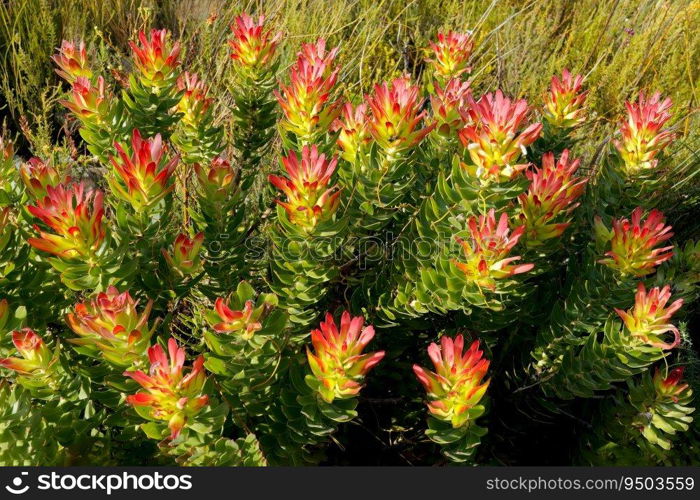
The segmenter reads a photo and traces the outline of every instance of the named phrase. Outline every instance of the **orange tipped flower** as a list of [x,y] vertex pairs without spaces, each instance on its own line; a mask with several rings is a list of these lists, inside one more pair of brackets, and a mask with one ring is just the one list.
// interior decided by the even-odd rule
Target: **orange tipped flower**
[[408,77],[403,77],[393,80],[390,84],[386,82],[374,86],[374,95],[364,97],[371,110],[371,115],[368,122],[370,132],[373,138],[389,157],[398,156],[416,147],[427,134],[434,128],[435,124],[423,128],[419,128],[420,123],[426,115],[426,111],[422,111],[424,99],[420,99],[420,90],[418,86],[412,85]]
[[581,74],[573,76],[568,69],[564,69],[560,80],[556,75],[552,77],[549,93],[545,95],[544,104],[543,117],[548,123],[554,127],[562,129],[571,129],[583,123],[586,119],[584,105],[588,91],[580,92],[584,78]]
[[12,334],[12,342],[22,358],[4,358],[0,359],[0,366],[9,369],[14,370],[18,375],[37,377],[49,375],[52,367],[56,359],[41,338],[31,328],[25,328],[20,331],[14,331]]
[[290,178],[273,175],[269,175],[269,181],[287,195],[287,202],[276,201],[286,210],[290,222],[310,230],[314,228],[318,222],[328,220],[335,212],[339,205],[339,191],[336,186],[328,188],[329,183],[337,165],[337,157],[327,161],[325,155],[319,153],[317,147],[313,146],[304,146],[302,150],[301,159],[293,152],[282,158],[282,162]]
[[107,114],[109,102],[105,94],[104,79],[100,76],[97,80],[97,85],[93,86],[89,79],[82,77],[78,77],[74,84],[68,100],[64,100],[58,101],[71,111],[77,118],[83,122],[98,122]]
[[104,213],[103,200],[103,193],[98,190],[90,190],[82,183],[67,186],[62,184],[47,187],[47,195],[42,199],[38,199],[35,204],[28,206],[28,211],[53,230],[54,234],[45,232],[35,225],[35,229],[40,233],[40,238],[29,238],[28,243],[38,249],[66,258],[90,257],[99,249],[105,237],[106,232],[103,220]]
[[[634,307],[627,312],[616,308],[615,310],[632,336],[638,338],[646,344],[663,349],[672,349],[680,343],[680,334],[678,328],[669,323],[671,316],[683,306],[683,299],[678,299],[667,307],[666,306],[671,297],[670,285],[662,288],[655,287],[647,293],[644,284],[640,282],[637,289]],[[670,343],[664,342],[661,336],[670,331],[674,336],[674,341]]]
[[471,234],[470,241],[465,241],[458,237],[454,237],[462,247],[467,260],[463,262],[454,259],[453,262],[459,270],[463,272],[467,280],[471,281],[479,286],[492,290],[496,290],[496,280],[527,272],[534,268],[534,264],[513,264],[522,258],[518,256],[508,257],[508,255],[525,231],[524,226],[519,226],[511,233],[507,214],[502,213],[496,224],[495,210],[491,209],[486,216],[482,215],[478,218],[472,217],[467,221]]
[[605,227],[600,217],[596,217],[594,226],[597,239],[603,242],[610,241],[610,249],[599,262],[625,275],[631,275],[639,277],[652,273],[658,265],[669,259],[673,256],[673,245],[657,248],[658,245],[672,237],[671,226],[665,226],[665,220],[663,214],[657,210],[652,210],[646,220],[642,222],[642,208],[638,207],[632,212],[631,221],[625,218],[612,220],[612,230]]
[[215,157],[211,162],[210,166],[207,170],[199,164],[194,165],[195,172],[202,192],[202,196],[209,202],[215,203],[225,201],[231,192],[236,188],[236,173],[227,160],[221,157]]
[[282,34],[278,32],[273,35],[272,30],[266,30],[264,25],[265,17],[261,15],[256,21],[246,12],[235,18],[231,28],[233,36],[228,42],[231,48],[231,57],[239,67],[254,71],[271,65]]
[[199,271],[201,267],[200,251],[204,240],[204,233],[200,232],[194,238],[190,239],[187,235],[182,233],[178,235],[173,245],[172,255],[163,248],[161,251],[170,269],[185,275],[193,274]]
[[468,62],[474,46],[474,40],[471,32],[463,33],[457,33],[450,30],[447,34],[440,32],[437,35],[437,42],[430,42],[430,47],[433,53],[432,58],[426,59],[431,65],[436,77],[445,81],[458,77],[464,73],[471,71]]
[[339,133],[337,143],[342,151],[341,157],[352,164],[359,155],[361,157],[367,152],[372,139],[369,133],[366,116],[367,107],[366,104],[360,104],[353,109],[352,104],[346,103],[343,108],[342,116],[336,120],[335,126]]
[[48,165],[38,158],[34,157],[25,163],[22,163],[19,169],[20,176],[26,188],[31,194],[33,198],[40,199],[47,195],[47,187],[52,186],[57,186],[61,181],[61,177],[53,166]]
[[465,166],[471,174],[483,180],[506,181],[514,177],[528,166],[516,163],[526,147],[535,141],[540,135],[542,128],[541,123],[533,123],[521,131],[521,126],[525,120],[529,111],[528,104],[524,99],[512,101],[499,90],[494,94],[486,94],[476,101],[470,96],[468,98],[470,119],[473,123],[466,126],[459,135],[462,142],[469,152],[471,163]]
[[339,101],[329,103],[337,80],[339,68],[334,68],[333,63],[338,51],[338,47],[327,52],[324,39],[320,39],[314,44],[304,44],[297,56],[297,60],[290,70],[290,85],[279,84],[281,92],[275,91],[275,95],[283,111],[284,116],[280,123],[282,128],[298,137],[305,144],[315,142],[319,137],[327,132],[341,111]]
[[357,395],[361,389],[364,377],[385,355],[384,351],[362,354],[363,350],[374,336],[374,328],[370,325],[363,329],[364,317],[352,317],[348,311],[344,311],[341,318],[339,331],[331,314],[326,314],[325,322],[321,322],[320,329],[316,329],[311,332],[311,339],[314,351],[307,348],[307,358],[313,375],[307,376],[307,383],[319,393],[323,400],[329,403],[336,399],[344,399],[351,398]]
[[138,130],[134,129],[132,136],[131,157],[127,154],[121,144],[115,143],[119,158],[109,156],[113,167],[113,175],[108,177],[108,182],[114,194],[132,205],[135,211],[139,212],[155,205],[174,189],[174,184],[170,182],[174,170],[178,162],[177,155],[167,162],[163,156],[163,145],[160,133],[151,139],[143,140]]
[[441,337],[439,346],[432,342],[428,348],[428,354],[435,368],[435,373],[413,364],[414,372],[426,390],[430,401],[428,405],[429,411],[435,418],[452,424],[453,428],[463,427],[483,412],[483,407],[477,406],[488,388],[489,381],[481,383],[487,372],[490,362],[483,357],[483,353],[479,348],[479,340],[474,341],[466,352],[464,352],[464,337],[460,334],[453,339],[446,336]]
[[184,92],[177,106],[177,110],[183,114],[181,121],[187,126],[197,128],[213,102],[213,99],[207,97],[208,89],[202,80],[200,80],[197,74],[191,74],[185,71],[177,80],[177,85],[178,89]]
[[214,311],[211,311],[208,317],[209,321],[213,328],[217,333],[228,334],[236,334],[246,340],[251,339],[262,327],[260,320],[266,306],[256,308],[252,300],[246,301],[242,310],[232,310],[227,302],[221,298],[217,298]]
[[71,84],[74,84],[79,77],[88,79],[92,78],[92,72],[88,66],[86,50],[84,42],[80,41],[77,45],[73,42],[63,40],[60,48],[56,49],[57,53],[51,57],[51,58],[58,67],[56,70],[57,74]]
[[576,201],[582,194],[588,179],[575,175],[580,163],[578,159],[569,162],[569,150],[564,150],[556,163],[552,152],[543,155],[541,168],[526,171],[526,175],[530,182],[528,191],[520,195],[518,199],[522,212],[520,218],[525,227],[526,244],[530,247],[540,246],[548,239],[559,237],[569,225],[569,222],[554,222],[555,220],[564,218],[579,205]]
[[689,388],[689,384],[686,383],[682,384],[680,383],[683,377],[684,367],[677,367],[670,371],[665,378],[662,373],[657,367],[653,379],[654,386],[658,397],[665,401],[669,401],[678,402],[682,394]]
[[468,103],[467,99],[470,95],[470,87],[468,82],[463,82],[457,79],[452,79],[446,85],[443,90],[437,82],[435,84],[435,95],[431,95],[431,105],[433,113],[433,117],[437,124],[437,130],[440,135],[444,137],[451,137],[455,135],[457,131],[461,129],[466,125],[468,118],[467,107],[468,109]]
[[627,173],[635,173],[642,170],[655,168],[658,162],[656,156],[674,140],[674,134],[667,129],[661,129],[671,116],[670,110],[672,103],[670,97],[661,101],[661,94],[658,92],[648,99],[641,92],[637,103],[626,102],[627,114],[626,120],[621,122],[620,129],[622,140],[614,140],[613,142],[624,162],[624,168]]
[[128,291],[121,293],[114,286],[110,286],[106,292],[100,293],[89,302],[75,304],[74,312],[66,314],[66,321],[70,327],[79,337],[69,340],[74,344],[78,345],[102,356],[107,361],[117,366],[126,367],[143,362],[156,325],[149,326],[148,321],[153,302],[151,299],[140,314],[137,308],[138,302],[131,297]]
[[166,29],[159,30],[153,29],[150,33],[150,38],[141,30],[138,35],[140,45],[132,41],[129,42],[133,55],[135,64],[140,73],[142,83],[149,87],[161,87],[170,84],[176,76],[176,70],[179,65],[180,44],[177,42],[171,46],[167,40],[168,34]]
[[172,337],[168,342],[168,355],[158,343],[148,349],[150,368],[148,376],[141,370],[124,372],[124,375],[133,379],[146,390],[126,397],[127,403],[131,404],[140,415],[146,419],[166,422],[171,432],[170,439],[176,439],[184,428],[209,402],[208,396],[202,393],[206,378],[203,367],[204,359],[201,355],[195,360],[188,375],[183,375],[185,356],[185,350],[179,347]]

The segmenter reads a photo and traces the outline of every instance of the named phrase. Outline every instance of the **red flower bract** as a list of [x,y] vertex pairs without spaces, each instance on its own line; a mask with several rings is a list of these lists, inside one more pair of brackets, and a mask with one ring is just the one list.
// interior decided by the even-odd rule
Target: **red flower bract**
[[543,125],[535,122],[521,130],[522,125],[526,118],[529,110],[527,102],[523,99],[512,102],[498,89],[494,94],[486,94],[476,101],[469,95],[468,100],[468,113],[472,123],[466,126],[459,135],[464,146],[468,149],[471,162],[465,166],[471,174],[483,180],[494,180],[498,182],[511,179],[527,167],[527,164],[516,164],[525,147],[534,142],[540,135]]
[[385,82],[374,86],[374,94],[365,96],[365,100],[371,111],[371,115],[368,120],[368,125],[370,133],[376,142],[385,152],[390,157],[397,157],[415,148],[430,131],[434,128],[435,124],[420,128],[420,124],[427,112],[423,110],[424,99],[420,99],[420,90],[418,86],[411,84],[409,77],[402,77],[394,80],[390,83]]
[[103,194],[100,190],[90,190],[82,183],[67,186],[60,184],[54,187],[48,185],[46,196],[37,200],[35,205],[28,206],[28,211],[52,229],[55,234],[46,232],[35,226],[40,235],[40,238],[29,238],[27,242],[36,248],[65,258],[90,257],[98,250],[106,235],[106,230],[102,220],[104,215]]
[[277,203],[285,209],[290,222],[310,230],[314,228],[318,222],[329,219],[338,208],[340,191],[335,186],[328,188],[329,183],[337,165],[336,157],[327,162],[325,155],[319,153],[315,145],[310,147],[304,146],[300,159],[293,151],[289,156],[282,158],[282,162],[290,178],[273,175],[269,175],[269,181],[287,195],[287,202],[277,201]]
[[384,351],[362,354],[363,350],[374,336],[374,329],[371,325],[363,328],[364,318],[360,316],[352,318],[348,311],[343,311],[339,330],[331,314],[326,314],[326,320],[320,324],[320,329],[311,330],[311,339],[314,351],[307,348],[307,356],[314,380],[313,385],[323,400],[330,403],[335,399],[344,399],[356,396],[360,391],[364,377],[385,355]]
[[131,147],[132,153],[130,157],[120,143],[114,143],[119,157],[110,156],[114,175],[108,176],[108,182],[114,194],[131,204],[134,209],[139,212],[155,205],[174,189],[174,185],[170,181],[179,159],[175,155],[171,160],[166,162],[163,156],[164,152],[162,139],[160,134],[150,139],[143,140],[139,131],[133,129]]
[[176,439],[182,430],[209,402],[209,397],[202,392],[206,377],[203,367],[204,359],[201,355],[193,362],[192,369],[187,375],[183,374],[185,351],[171,338],[168,342],[168,355],[158,343],[148,349],[150,368],[148,375],[141,370],[124,372],[124,375],[133,379],[146,390],[127,397],[126,401],[133,406],[140,414],[146,418],[158,421],[166,421],[171,432],[170,439]]
[[436,418],[451,423],[454,428],[459,428],[469,423],[470,417],[469,410],[477,405],[485,393],[490,381],[482,382],[487,372],[490,362],[483,357],[483,353],[479,348],[479,341],[475,340],[467,351],[463,352],[464,346],[464,337],[460,334],[453,339],[446,336],[441,337],[439,346],[432,342],[428,348],[428,354],[435,368],[435,373],[425,369],[416,364],[412,365],[414,372],[426,390],[430,399],[428,406],[430,413]]
[[[644,284],[640,282],[637,289],[634,307],[628,311],[615,308],[616,312],[624,322],[625,326],[631,335],[639,339],[646,344],[663,349],[672,349],[680,343],[680,334],[678,328],[668,322],[673,314],[683,306],[683,299],[678,299],[667,307],[666,306],[671,297],[670,285],[662,288],[655,287],[647,293]],[[661,336],[670,331],[674,337],[673,343],[666,343]]]
[[598,239],[605,241],[610,241],[610,249],[599,262],[625,275],[644,276],[654,271],[656,267],[673,256],[673,245],[657,248],[658,245],[672,237],[671,226],[666,226],[663,214],[655,209],[650,212],[646,220],[642,221],[643,212],[641,207],[637,207],[632,213],[631,220],[624,218],[612,220],[612,231],[605,227],[600,217],[596,217],[594,226]]

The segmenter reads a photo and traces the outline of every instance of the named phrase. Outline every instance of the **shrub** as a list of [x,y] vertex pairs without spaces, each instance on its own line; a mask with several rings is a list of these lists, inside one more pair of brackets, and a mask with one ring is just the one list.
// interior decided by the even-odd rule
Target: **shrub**
[[[510,97],[503,90],[477,91],[485,85],[475,68],[479,34],[443,30],[420,55],[427,67],[422,80],[407,74],[377,84],[364,96],[343,86],[342,52],[324,39],[302,44],[291,67],[282,71],[281,54],[289,40],[264,18],[241,14],[232,24],[227,57],[230,96],[221,104],[200,75],[183,70],[183,45],[164,29],[141,31],[131,43],[132,70],[115,81],[92,65],[93,46],[64,40],[52,59],[69,88],[61,102],[75,121],[93,167],[85,176],[68,160],[54,155],[21,161],[6,133],[1,147],[0,350],[0,463],[50,465],[55,463],[225,465],[368,463],[359,444],[397,434],[386,449],[411,463],[529,463],[551,459],[504,455],[506,449],[531,449],[542,436],[561,434],[558,463],[697,463],[699,435],[693,427],[692,390],[697,374],[682,382],[684,365],[691,372],[696,359],[686,321],[697,299],[700,255],[693,239],[676,239],[662,209],[678,190],[675,178],[698,166],[697,155],[678,162],[670,99],[648,92],[629,102],[617,134],[584,163],[579,139],[593,132],[586,79],[563,68],[540,100]],[[15,435],[32,435],[26,447],[11,446]],[[423,368],[425,347],[435,372]],[[349,446],[345,456],[332,443]]]

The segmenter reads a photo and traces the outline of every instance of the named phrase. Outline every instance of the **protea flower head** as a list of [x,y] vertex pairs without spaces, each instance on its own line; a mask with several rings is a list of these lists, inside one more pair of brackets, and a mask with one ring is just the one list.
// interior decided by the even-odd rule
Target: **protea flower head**
[[282,35],[280,32],[273,34],[272,30],[266,30],[264,24],[265,16],[259,16],[256,22],[247,12],[237,16],[230,28],[233,36],[228,42],[231,48],[231,58],[237,66],[253,72],[269,67],[272,63],[275,57],[276,50]]
[[143,140],[138,130],[134,129],[132,136],[131,149],[132,153],[130,157],[120,143],[114,144],[119,157],[109,156],[114,171],[108,178],[108,182],[112,190],[118,197],[131,204],[136,212],[140,212],[159,203],[162,199],[174,189],[174,184],[170,182],[173,173],[178,163],[178,157],[174,156],[170,161],[166,161],[164,157],[163,141],[160,134],[150,139]]
[[534,142],[540,135],[542,128],[542,123],[534,123],[521,130],[529,110],[527,102],[523,99],[512,102],[498,89],[495,94],[486,94],[476,101],[469,95],[468,100],[468,113],[472,123],[467,125],[459,134],[462,143],[468,149],[471,162],[465,166],[471,174],[483,181],[493,180],[499,182],[510,180],[526,168],[528,164],[518,164],[517,162],[527,146]]
[[667,401],[678,402],[683,393],[689,389],[689,384],[685,383],[681,383],[684,371],[684,367],[678,367],[671,370],[666,377],[657,367],[653,379],[653,383],[657,393],[657,397],[663,401]]
[[20,165],[19,171],[20,177],[27,190],[35,199],[40,199],[46,196],[48,186],[57,186],[62,180],[62,178],[53,166],[47,164],[35,157]]
[[236,181],[237,175],[229,162],[225,159],[217,156],[211,162],[209,168],[204,168],[199,163],[194,164],[194,167],[198,182],[202,192],[202,197],[209,202],[218,203],[225,201],[229,196],[237,187]]
[[542,156],[542,167],[524,172],[530,183],[528,191],[520,195],[518,199],[522,213],[520,219],[525,228],[525,242],[530,247],[541,246],[545,240],[559,237],[571,222],[556,222],[572,212],[579,205],[576,201],[584,191],[588,178],[575,175],[580,163],[578,159],[569,161],[569,150],[564,150],[556,163],[553,152],[547,153]]
[[584,79],[582,75],[572,75],[568,69],[564,69],[562,74],[561,79],[556,75],[552,77],[551,84],[549,92],[545,96],[544,101],[543,118],[552,126],[561,129],[571,129],[579,125],[586,120],[584,104],[588,93],[587,91],[582,92],[581,89]]
[[430,47],[432,51],[432,57],[425,60],[430,63],[436,77],[441,80],[446,81],[461,76],[463,73],[471,71],[468,62],[474,46],[474,40],[471,32],[461,33],[450,31],[446,33],[441,32],[437,33],[437,42],[430,42]]
[[467,98],[470,94],[470,86],[468,82],[464,82],[458,79],[452,79],[442,88],[436,81],[435,86],[435,94],[430,97],[432,110],[433,114],[433,118],[437,124],[436,129],[440,136],[447,137],[452,137],[467,124],[468,116],[467,110],[468,104]]
[[[683,306],[683,299],[678,299],[666,307],[671,297],[670,286],[666,286],[661,289],[656,287],[647,292],[643,283],[639,282],[638,285],[633,308],[627,311],[615,308],[616,312],[623,321],[626,328],[632,336],[639,339],[646,344],[663,349],[672,349],[680,343],[680,334],[678,328],[668,322],[673,314]],[[663,341],[662,336],[670,331],[674,337],[673,342],[669,343]]]
[[[483,382],[490,363],[479,348],[479,340],[474,341],[464,353],[464,337],[460,334],[453,339],[447,336],[441,336],[440,345],[432,342],[428,348],[428,353],[436,372],[427,370],[416,364],[412,365],[414,372],[426,390],[430,400],[428,404],[429,411],[435,418],[452,424],[453,428],[459,428],[468,424],[482,412],[476,407],[486,392],[490,381]],[[473,408],[477,412],[470,412]]]
[[12,333],[12,340],[15,347],[21,358],[12,357],[8,358],[0,358],[0,366],[14,371],[19,375],[24,376],[39,377],[51,375],[52,368],[57,359],[48,347],[38,335],[31,328],[26,328]]
[[73,85],[79,77],[91,79],[93,74],[88,64],[86,49],[85,45],[83,41],[77,43],[70,41],[63,40],[60,48],[56,48],[57,52],[51,58],[58,67],[55,72],[62,78]]
[[470,240],[466,241],[458,237],[454,237],[462,247],[466,261],[454,259],[453,262],[458,269],[463,272],[467,280],[490,290],[496,290],[497,280],[527,272],[534,268],[534,264],[513,264],[522,258],[518,256],[508,257],[509,253],[518,242],[525,230],[524,226],[519,226],[511,232],[508,217],[506,213],[501,214],[497,223],[494,209],[491,209],[486,216],[472,217],[468,220],[468,226],[470,230]]
[[160,249],[170,269],[183,275],[190,275],[199,272],[202,266],[200,253],[204,238],[204,233],[200,232],[194,238],[190,239],[187,234],[181,233],[177,236],[173,245],[172,254],[164,249]]
[[351,398],[357,395],[361,389],[364,377],[385,355],[384,351],[362,354],[363,350],[374,336],[374,329],[371,325],[363,328],[364,318],[360,316],[352,317],[348,311],[344,311],[341,316],[340,329],[338,329],[332,315],[327,313],[325,321],[321,322],[319,329],[312,330],[311,339],[313,350],[307,348],[307,358],[313,375],[307,376],[307,383],[315,389],[324,401],[329,403],[336,399],[344,399]]
[[256,332],[263,328],[260,321],[265,309],[265,305],[256,308],[255,303],[251,300],[247,300],[241,310],[232,310],[229,301],[222,298],[217,298],[214,310],[209,313],[207,317],[214,331],[220,334],[237,335],[243,339],[248,340],[252,338]]
[[657,155],[662,151],[674,140],[675,136],[669,129],[661,129],[671,116],[670,110],[672,103],[670,97],[662,100],[661,95],[658,91],[649,99],[641,92],[637,103],[626,102],[627,118],[620,123],[620,131],[622,139],[613,141],[624,163],[624,171],[630,175],[641,171],[655,168],[658,162]]
[[200,78],[195,74],[184,72],[177,80],[177,88],[184,92],[177,106],[177,110],[183,114],[181,122],[190,127],[197,128],[213,102],[212,98],[207,97],[208,88]]
[[327,51],[324,39],[319,39],[316,43],[304,44],[297,56],[297,60],[290,70],[290,85],[279,84],[281,92],[275,91],[275,95],[283,111],[284,116],[280,123],[282,128],[298,137],[304,145],[315,141],[329,130],[332,124],[342,110],[340,101],[330,102],[340,69],[332,65],[338,52],[338,48]]
[[287,195],[287,202],[277,201],[277,203],[285,209],[290,222],[310,230],[314,228],[318,222],[328,220],[335,212],[339,205],[339,191],[336,186],[328,187],[333,173],[337,164],[337,157],[327,161],[324,154],[320,154],[315,145],[310,147],[304,145],[300,159],[294,151],[282,158],[282,162],[288,174],[289,178],[273,175],[269,175],[269,181]]
[[202,393],[206,378],[203,367],[204,359],[201,355],[195,360],[189,373],[184,376],[185,350],[177,345],[176,341],[171,338],[168,342],[168,355],[158,343],[148,349],[150,368],[148,375],[140,370],[124,372],[124,375],[136,381],[144,390],[126,397],[127,403],[133,406],[138,413],[146,419],[166,422],[171,433],[169,439],[176,439],[184,428],[209,402],[208,396]]
[[597,239],[602,242],[610,242],[610,250],[605,253],[605,257],[600,262],[624,275],[630,275],[640,277],[652,273],[658,265],[669,259],[673,256],[673,245],[657,248],[662,243],[672,237],[671,226],[666,226],[663,214],[655,209],[650,212],[646,220],[642,220],[643,211],[641,207],[636,207],[632,213],[631,220],[624,218],[612,220],[612,230],[605,227],[600,217],[596,217],[594,226]]
[[97,80],[97,84],[93,85],[90,80],[84,77],[78,77],[74,83],[68,99],[59,101],[63,105],[67,108],[82,122],[98,122],[104,118],[107,114],[109,105],[109,101],[108,97],[105,93],[105,85],[103,77],[99,76]]
[[106,235],[106,230],[102,219],[104,215],[103,194],[100,190],[91,190],[82,183],[67,186],[60,184],[54,187],[48,185],[46,197],[38,199],[34,205],[29,205],[27,210],[55,232],[49,233],[44,231],[35,225],[35,229],[39,232],[40,238],[28,238],[28,243],[38,249],[66,258],[91,257],[100,247]]
[[337,143],[342,152],[341,157],[352,164],[358,156],[363,156],[368,150],[372,139],[368,129],[366,113],[367,109],[366,104],[360,104],[353,108],[352,104],[344,103],[342,115],[335,121],[335,129],[339,131]]
[[98,294],[92,300],[75,304],[73,311],[66,315],[66,322],[78,337],[68,341],[102,356],[108,362],[121,367],[127,367],[144,361],[151,337],[155,329],[155,324],[149,326],[148,322],[153,303],[151,299],[139,313],[138,304],[127,291],[120,293],[116,287],[110,286],[106,291]]
[[171,46],[167,39],[169,33],[164,29],[160,30],[154,29],[150,31],[150,39],[142,30],[138,33],[139,44],[130,40],[129,44],[132,50],[135,66],[139,70],[142,83],[146,86],[156,88],[169,85],[176,76],[176,71],[179,64],[180,45],[178,41]]
[[400,77],[389,83],[385,82],[374,86],[374,94],[365,96],[365,100],[371,111],[368,123],[370,133],[376,142],[389,157],[397,157],[415,148],[434,127],[435,123],[420,129],[420,125],[427,112],[423,110],[424,99],[420,99],[420,90],[418,86],[412,85],[408,77]]

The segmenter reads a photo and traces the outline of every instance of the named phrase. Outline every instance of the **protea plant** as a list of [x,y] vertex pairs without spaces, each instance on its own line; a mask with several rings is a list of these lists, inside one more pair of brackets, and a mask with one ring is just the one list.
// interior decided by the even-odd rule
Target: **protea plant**
[[412,84],[408,77],[395,78],[391,83],[385,82],[375,85],[373,94],[365,96],[365,100],[371,112],[368,118],[368,126],[370,134],[379,147],[383,150],[389,160],[397,160],[416,147],[422,140],[436,125],[420,126],[427,113],[423,108],[424,100],[420,98],[420,90],[417,86]]
[[636,207],[632,213],[631,219],[623,218],[613,220],[611,229],[606,228],[600,217],[595,217],[595,229],[597,241],[603,244],[609,244],[605,257],[599,261],[624,276],[628,275],[639,277],[652,273],[658,265],[670,259],[673,255],[673,245],[656,248],[661,244],[672,237],[671,226],[666,226],[663,214],[655,209],[650,211],[646,219],[642,220],[644,210],[640,207]]
[[112,174],[108,177],[108,182],[113,194],[130,205],[136,213],[146,212],[160,203],[174,188],[172,180],[172,175],[178,163],[179,158],[175,155],[168,161],[164,156],[165,150],[162,137],[158,134],[153,138],[143,140],[138,129],[133,130],[131,142],[131,156],[126,151],[124,145],[115,142],[118,157],[111,156],[110,160],[113,168]]
[[200,271],[202,267],[200,253],[204,238],[204,233],[199,232],[192,239],[185,233],[179,233],[173,244],[172,253],[165,249],[161,249],[162,254],[169,268],[179,275],[189,275],[194,274]]
[[543,155],[541,168],[527,170],[525,174],[530,183],[528,190],[517,198],[521,209],[520,220],[525,228],[523,239],[527,247],[538,247],[543,245],[547,240],[560,237],[569,225],[569,215],[579,205],[577,201],[585,189],[588,178],[575,175],[580,165],[580,159],[569,160],[569,150],[564,150],[556,163],[553,152]]
[[533,123],[522,129],[530,108],[524,99],[512,101],[498,89],[495,93],[483,95],[477,102],[471,95],[468,99],[468,112],[471,122],[459,134],[461,141],[468,151],[470,160],[464,164],[470,175],[479,178],[483,183],[508,181],[527,168],[527,163],[517,163],[526,147],[534,142],[540,135],[542,128],[541,123]]
[[75,42],[63,40],[60,48],[56,49],[57,53],[51,57],[58,68],[56,70],[57,74],[71,84],[75,84],[78,78],[82,77],[87,79],[91,79],[93,75],[88,63],[87,53],[84,41]]
[[128,42],[132,50],[135,65],[139,72],[139,78],[144,86],[158,89],[162,87],[172,85],[177,77],[177,69],[179,65],[180,43],[176,42],[171,45],[168,40],[168,32],[164,29],[152,29],[149,36],[141,30],[138,35],[138,43],[132,41]]
[[127,403],[133,406],[139,415],[146,419],[166,423],[170,431],[169,440],[177,439],[183,429],[194,420],[197,415],[209,402],[209,396],[203,393],[203,388],[206,381],[206,375],[203,368],[204,359],[201,355],[193,362],[192,367],[187,376],[183,373],[185,361],[185,351],[171,337],[168,341],[168,354],[158,343],[148,349],[148,358],[150,362],[150,368],[147,374],[140,370],[124,372],[124,375],[131,378],[141,386],[143,390],[126,398]]
[[258,80],[260,71],[266,71],[274,62],[276,50],[282,36],[280,32],[274,33],[265,27],[265,16],[261,15],[255,20],[248,13],[243,13],[235,18],[234,22],[231,26],[232,38],[228,40],[231,51],[230,57],[234,61],[238,71],[246,71],[253,80]]
[[533,270],[534,264],[513,264],[522,258],[518,256],[509,256],[510,252],[525,232],[525,226],[519,226],[511,232],[509,225],[509,219],[507,213],[501,213],[497,223],[494,208],[488,214],[469,218],[468,225],[471,236],[469,240],[456,237],[457,242],[462,246],[465,260],[457,259],[453,260],[454,265],[462,272],[467,280],[489,290],[496,290],[498,280]]
[[385,351],[363,354],[361,353],[374,336],[374,329],[371,325],[363,328],[364,320],[362,316],[352,317],[348,311],[344,311],[341,316],[339,330],[332,315],[327,312],[325,320],[321,322],[319,329],[312,330],[311,335],[313,351],[307,348],[307,357],[312,374],[306,377],[307,384],[318,393],[323,400],[330,403],[337,399],[345,399],[355,397],[360,391],[364,377],[385,355]]
[[623,161],[623,171],[629,175],[656,168],[658,161],[657,157],[674,139],[675,135],[668,129],[662,129],[671,116],[670,110],[672,103],[670,98],[662,99],[661,93],[657,92],[648,98],[641,92],[637,102],[626,102],[627,116],[620,125],[621,140],[615,139],[613,143]]
[[319,222],[329,220],[338,208],[340,192],[336,186],[328,187],[337,164],[337,158],[327,160],[325,154],[320,154],[317,146],[304,146],[300,158],[294,151],[282,159],[282,163],[289,177],[270,175],[268,180],[287,195],[287,202],[277,201],[279,205],[285,209],[289,221],[308,231],[313,230]]
[[544,102],[543,117],[550,126],[565,132],[580,125],[586,120],[585,103],[588,91],[581,91],[584,80],[582,75],[572,75],[568,69],[564,69],[560,78],[556,75],[552,77],[549,92],[545,95]]
[[439,81],[446,82],[455,78],[462,77],[464,73],[469,73],[471,69],[468,64],[472,52],[474,47],[474,40],[471,32],[461,33],[451,31],[446,32],[448,33],[438,32],[436,42],[430,41],[430,48],[432,52],[431,57],[427,59],[431,66],[435,76]]
[[75,304],[73,311],[66,315],[66,322],[78,337],[69,340],[82,352],[86,352],[93,356],[100,356],[114,366],[124,368],[145,363],[146,353],[150,345],[150,339],[155,329],[155,323],[149,326],[148,322],[153,303],[150,299],[141,312],[139,312],[138,304],[127,291],[120,293],[116,287],[110,286],[106,291],[98,294],[92,300]]
[[[680,334],[678,328],[669,322],[674,313],[678,311],[683,305],[683,299],[678,299],[666,307],[671,297],[671,288],[667,285],[662,288],[656,287],[647,292],[644,285],[641,281],[638,285],[633,308],[627,311],[615,308],[616,312],[623,321],[626,328],[630,335],[639,339],[646,344],[664,349],[672,349],[680,343]],[[663,341],[662,336],[670,332],[674,336],[671,343]]]
[[368,129],[367,120],[367,105],[363,103],[353,107],[352,103],[345,103],[343,107],[343,111],[340,117],[335,121],[335,127],[339,132],[337,142],[338,147],[342,150],[340,157],[352,164],[359,158],[363,158],[368,152],[372,139]]
[[20,177],[27,190],[33,198],[38,199],[44,198],[47,193],[47,187],[52,186],[56,186],[62,182],[63,178],[53,166],[44,162],[38,158],[34,157],[29,160],[25,163],[21,164],[19,170]]
[[67,186],[63,184],[46,187],[47,195],[28,207],[28,211],[54,232],[48,232],[35,225],[40,237],[32,237],[28,239],[29,244],[38,249],[55,255],[64,259],[86,258],[93,259],[100,248],[106,236],[106,227],[103,221],[104,212],[102,191],[91,190],[83,182]]
[[324,142],[324,137],[330,130],[331,126],[341,111],[341,101],[333,101],[333,94],[339,71],[334,62],[338,52],[338,47],[327,51],[325,39],[319,39],[316,43],[303,45],[297,56],[297,60],[290,70],[290,85],[280,84],[280,91],[274,91],[284,116],[280,123],[280,127],[284,133],[289,133],[296,138],[293,142],[288,142],[289,146],[299,146]]

